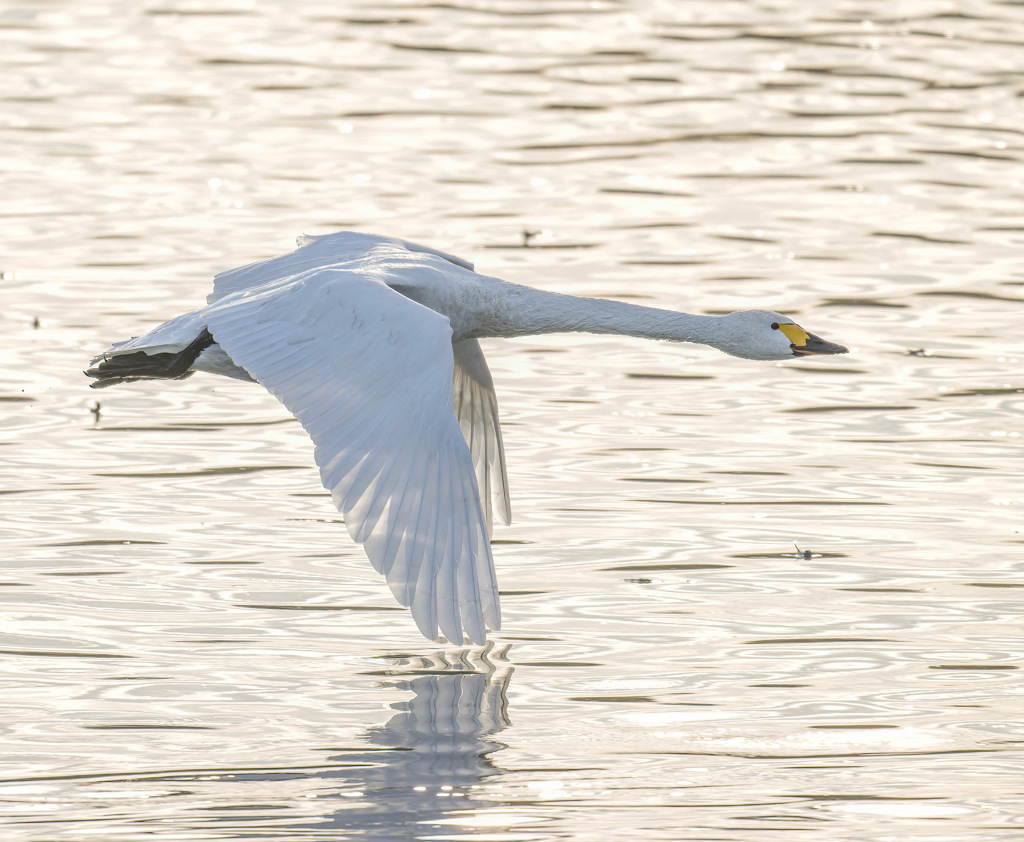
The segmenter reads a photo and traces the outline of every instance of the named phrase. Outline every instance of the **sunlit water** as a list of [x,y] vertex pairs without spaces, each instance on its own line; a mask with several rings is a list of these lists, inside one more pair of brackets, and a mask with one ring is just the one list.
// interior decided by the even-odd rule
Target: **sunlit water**
[[[281,839],[704,840],[984,840],[1024,838],[1023,452],[1024,8],[1015,3],[491,0],[375,3],[167,0],[140,3],[0,2],[3,308],[0,312],[0,503],[2,507],[0,807],[3,840]],[[203,300],[214,272],[290,249],[295,235],[347,228],[395,234],[464,255],[486,273],[558,290],[702,312],[769,306],[855,351],[850,357],[760,365],[692,347],[568,335],[486,343],[502,406],[516,522],[494,536],[506,625],[484,652],[427,644],[350,540],[317,480],[309,440],[282,407],[257,386],[206,377],[90,393],[80,372],[93,353]]]

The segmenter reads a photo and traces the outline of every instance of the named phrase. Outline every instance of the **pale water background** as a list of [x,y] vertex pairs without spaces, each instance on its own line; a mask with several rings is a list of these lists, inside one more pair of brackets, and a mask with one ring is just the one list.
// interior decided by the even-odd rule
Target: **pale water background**
[[[0,2],[0,215],[0,484],[1,530],[0,836],[5,840],[431,839],[530,840],[988,840],[1024,838],[1024,457],[1024,167],[1024,5],[1013,2],[803,2],[503,0],[362,3],[189,0],[4,2]],[[347,228],[398,235],[466,256],[484,272],[552,289],[704,313],[768,306],[853,349],[852,356],[764,365],[700,348],[571,335],[485,343],[503,409],[515,524],[495,533],[506,626],[486,652],[427,644],[347,535],[318,481],[307,436],[260,387],[208,377],[90,392],[80,370],[104,347],[202,302],[214,272],[291,249],[295,235]]]

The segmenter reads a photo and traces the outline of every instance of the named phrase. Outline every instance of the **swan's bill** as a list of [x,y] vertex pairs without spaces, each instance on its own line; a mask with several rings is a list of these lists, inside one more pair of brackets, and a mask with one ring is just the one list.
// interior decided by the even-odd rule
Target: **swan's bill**
[[[809,355],[820,355],[843,354],[848,353],[848,349],[844,346],[824,340],[814,334],[806,333],[802,329],[796,328],[805,337],[803,342],[792,342],[791,347],[794,356]],[[784,331],[788,337],[792,338],[791,333],[785,329],[796,327],[795,325],[780,325],[780,330]]]
[[809,338],[809,334],[796,324],[790,323],[778,323],[771,326],[781,331],[790,341],[795,346],[804,346]]

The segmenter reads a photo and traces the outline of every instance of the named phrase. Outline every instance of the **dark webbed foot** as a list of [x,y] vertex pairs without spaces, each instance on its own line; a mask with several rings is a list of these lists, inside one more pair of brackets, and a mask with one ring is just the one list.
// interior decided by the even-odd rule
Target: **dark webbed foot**
[[197,338],[181,351],[149,354],[143,351],[116,355],[101,361],[95,366],[85,371],[86,375],[96,379],[95,383],[90,384],[92,388],[103,388],[121,383],[149,379],[185,379],[193,373],[191,368],[203,350],[216,343],[212,335],[205,327]]

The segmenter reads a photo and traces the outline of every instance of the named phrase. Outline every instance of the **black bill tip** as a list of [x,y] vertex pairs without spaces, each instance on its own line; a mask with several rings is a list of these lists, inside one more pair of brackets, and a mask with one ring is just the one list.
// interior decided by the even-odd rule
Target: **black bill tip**
[[844,346],[826,341],[813,334],[808,334],[806,343],[802,345],[791,344],[791,348],[794,356],[815,355],[831,355],[848,353],[848,349]]

